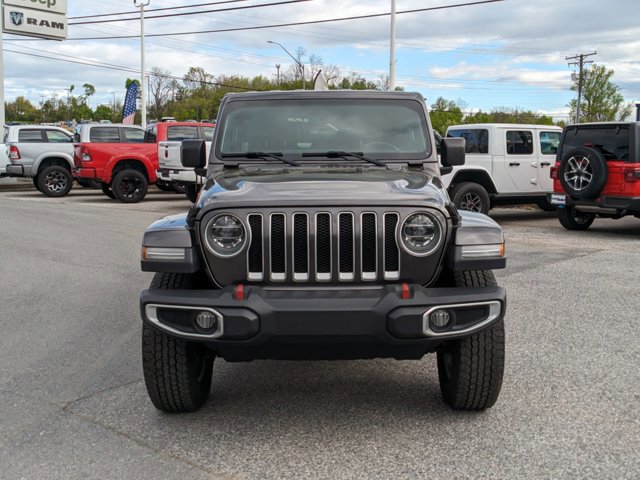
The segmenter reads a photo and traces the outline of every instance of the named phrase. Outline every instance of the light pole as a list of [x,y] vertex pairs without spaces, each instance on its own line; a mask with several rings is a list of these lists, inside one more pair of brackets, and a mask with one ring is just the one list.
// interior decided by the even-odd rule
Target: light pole
[[144,7],[150,5],[150,0],[133,0],[134,6],[140,8],[141,32],[140,39],[141,37],[141,123],[143,128],[146,128],[146,99],[145,76],[145,58],[144,35]]
[[303,64],[298,60],[281,44],[280,43],[268,40],[267,43],[275,44],[281,47],[293,60],[297,65],[301,72],[302,76],[302,89],[305,90],[306,85],[304,68],[304,64]]
[[389,78],[389,90],[391,91],[395,90],[395,59],[396,37],[396,0],[391,0],[391,13],[390,36],[390,55]]

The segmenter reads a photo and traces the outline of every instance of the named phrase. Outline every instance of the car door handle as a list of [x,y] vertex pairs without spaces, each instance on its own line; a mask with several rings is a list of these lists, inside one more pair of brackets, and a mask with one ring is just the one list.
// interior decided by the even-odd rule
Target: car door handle
[[551,164],[550,162],[541,162],[541,164],[539,164],[543,167],[552,165]]
[[520,163],[518,162],[511,162],[510,161],[509,166],[520,166]]

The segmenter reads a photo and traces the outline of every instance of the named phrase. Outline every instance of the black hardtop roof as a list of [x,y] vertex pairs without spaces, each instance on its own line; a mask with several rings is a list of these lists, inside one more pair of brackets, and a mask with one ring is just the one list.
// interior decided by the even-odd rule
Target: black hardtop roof
[[420,93],[414,92],[389,92],[370,90],[331,90],[325,91],[303,90],[294,90],[290,91],[276,91],[254,92],[231,93],[225,94],[224,101],[269,100],[298,99],[309,99],[328,98],[326,99],[355,98],[384,99],[410,99],[424,101],[424,97]]
[[566,129],[572,129],[578,127],[585,127],[592,128],[603,127],[626,126],[640,128],[640,121],[605,121],[603,122],[590,122],[574,124],[570,124],[565,126]]

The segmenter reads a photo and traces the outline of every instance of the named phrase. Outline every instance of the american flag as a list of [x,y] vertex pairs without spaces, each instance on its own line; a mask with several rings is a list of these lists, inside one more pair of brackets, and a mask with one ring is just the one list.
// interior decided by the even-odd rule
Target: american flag
[[122,124],[133,124],[135,116],[137,105],[137,99],[138,85],[136,82],[132,82],[129,87],[126,94],[123,112],[123,117]]

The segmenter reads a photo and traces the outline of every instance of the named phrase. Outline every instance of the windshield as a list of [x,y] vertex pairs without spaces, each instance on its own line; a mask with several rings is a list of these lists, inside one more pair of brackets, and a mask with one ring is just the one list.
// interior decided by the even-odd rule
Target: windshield
[[276,152],[290,158],[300,160],[304,155],[305,161],[312,160],[315,154],[322,158],[329,152],[356,152],[367,157],[389,159],[425,159],[431,151],[423,110],[419,102],[411,100],[361,99],[343,98],[337,99],[266,100],[241,102],[230,102],[225,110],[226,115],[217,128],[221,130],[221,136],[216,146],[216,156],[220,158],[235,154],[244,154],[248,152]]

